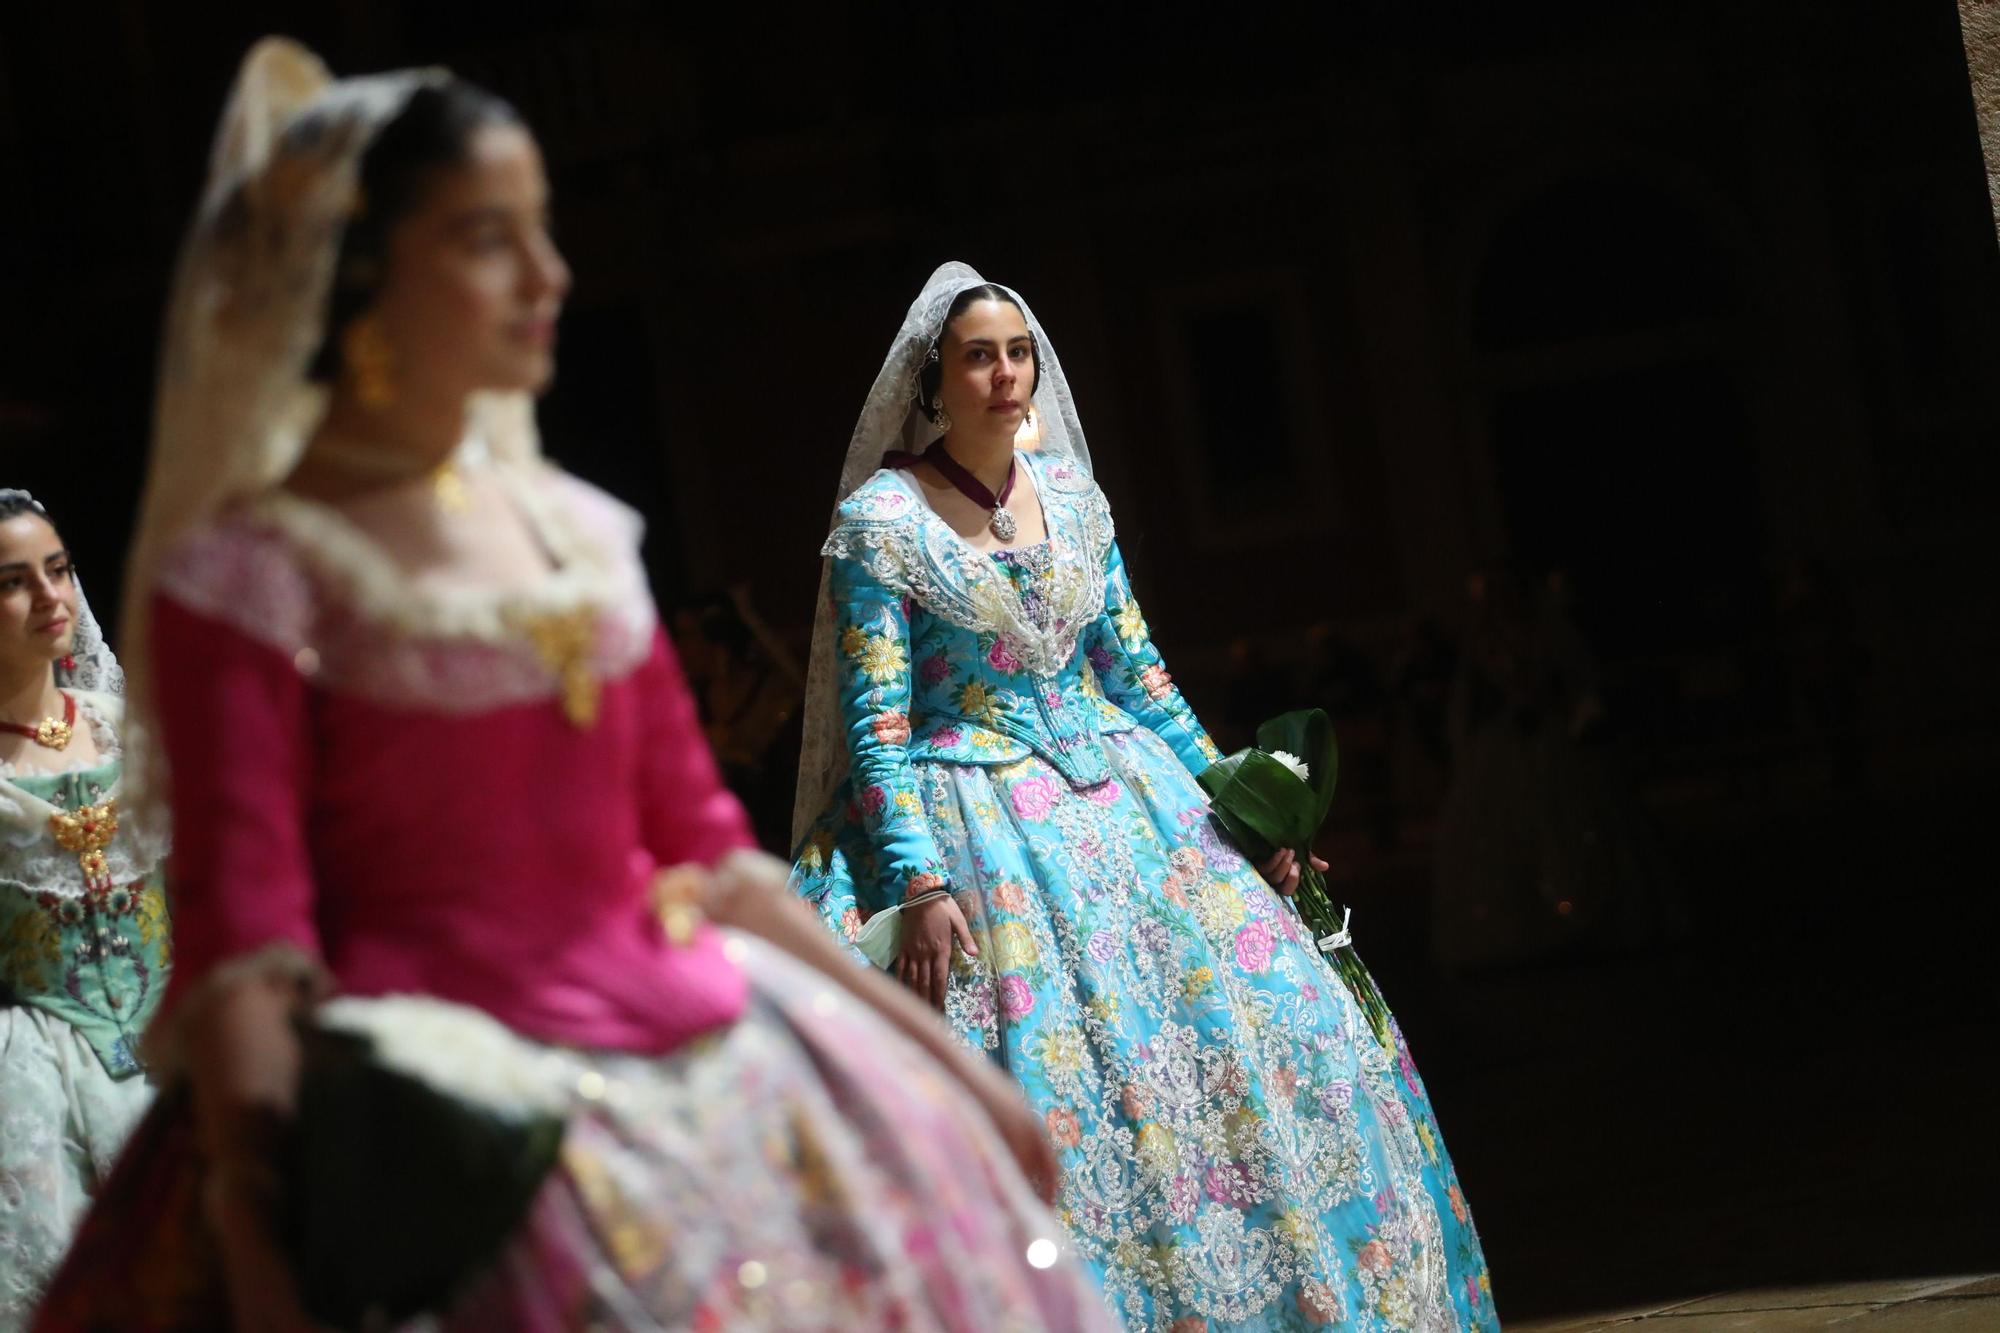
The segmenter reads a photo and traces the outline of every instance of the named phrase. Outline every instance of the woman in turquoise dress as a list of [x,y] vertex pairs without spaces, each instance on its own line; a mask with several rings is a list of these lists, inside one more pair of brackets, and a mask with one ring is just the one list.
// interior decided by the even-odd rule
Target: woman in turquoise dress
[[169,943],[159,863],[163,847],[119,816],[116,803],[120,772],[118,675],[75,579],[68,552],[44,511],[22,491],[0,490],[0,1332],[24,1327],[90,1199],[152,1095],[135,1048],[165,986]]
[[1283,897],[1299,873],[1282,858],[1259,873],[1218,832],[1194,777],[1219,754],[1161,662],[1128,581],[1105,496],[1092,480],[1080,420],[1049,339],[1018,295],[954,263],[934,274],[908,315],[856,427],[835,513],[810,673],[794,886],[850,942],[880,913],[897,909],[896,974],[939,1005],[958,1036],[1007,1068],[1041,1116],[1064,1169],[1058,1212],[1115,1308],[1136,1329],[1497,1328],[1484,1258],[1431,1106],[1399,1031],[1384,1045]]

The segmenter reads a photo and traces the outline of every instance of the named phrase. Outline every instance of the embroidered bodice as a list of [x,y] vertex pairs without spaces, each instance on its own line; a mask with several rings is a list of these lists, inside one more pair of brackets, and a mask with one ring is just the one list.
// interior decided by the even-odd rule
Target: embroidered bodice
[[945,882],[916,791],[914,766],[925,762],[1000,765],[1037,755],[1079,790],[1108,778],[1102,737],[1144,725],[1161,734],[1192,772],[1206,767],[1218,753],[1160,662],[1126,576],[1105,497],[1089,476],[1061,462],[1041,463],[1024,454],[1042,504],[1049,536],[1036,546],[989,553],[970,546],[930,509],[914,482],[901,472],[880,471],[845,500],[826,548],[838,638],[838,688],[849,742],[850,798],[882,855],[872,908]]
[[169,969],[170,940],[159,866],[165,842],[117,807],[121,762],[116,733],[120,710],[116,697],[77,693],[80,716],[91,728],[101,754],[87,765],[57,772],[15,771],[0,764],[0,992],[7,1002],[35,1007],[71,1024],[88,1041],[109,1074],[121,1078],[140,1072],[137,1039],[158,1006]]
[[637,556],[638,518],[620,504],[551,468],[508,470],[502,476],[559,568],[526,591],[413,587],[386,555],[335,511],[296,497],[270,496],[188,536],[164,564],[155,601],[155,692],[171,769],[177,850],[172,874],[180,964],[167,1005],[229,960],[276,948],[320,964],[345,993],[428,993],[483,1008],[525,1035],[584,1046],[661,1052],[734,1017],[744,1000],[744,981],[709,930],[669,940],[648,896],[653,870],[751,845],[746,818],[716,775],[681,674],[659,626]]

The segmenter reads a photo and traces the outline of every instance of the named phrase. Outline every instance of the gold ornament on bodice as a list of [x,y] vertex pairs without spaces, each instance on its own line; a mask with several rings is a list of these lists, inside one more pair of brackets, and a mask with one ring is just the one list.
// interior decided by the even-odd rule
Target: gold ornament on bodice
[[523,612],[510,617],[519,632],[531,642],[546,668],[558,678],[564,714],[575,727],[586,730],[596,724],[602,687],[590,663],[597,640],[598,609],[586,606],[563,611]]
[[58,845],[76,855],[88,885],[93,888],[106,887],[111,879],[105,853],[119,827],[115,797],[94,805],[86,805],[74,811],[57,811],[48,818],[51,830]]

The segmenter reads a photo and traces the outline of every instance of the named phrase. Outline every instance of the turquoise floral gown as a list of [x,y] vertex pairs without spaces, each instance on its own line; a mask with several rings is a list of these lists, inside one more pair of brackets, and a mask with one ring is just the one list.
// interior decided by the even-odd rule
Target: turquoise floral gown
[[135,1047],[167,984],[169,934],[160,863],[164,845],[117,815],[119,699],[76,691],[80,726],[90,725],[100,752],[98,759],[63,772],[15,771],[0,762],[0,1333],[24,1327],[94,1193],[152,1096]]
[[1126,579],[1104,495],[1081,470],[1025,454],[1050,532],[1043,544],[997,553],[976,551],[932,512],[906,473],[880,471],[845,500],[827,546],[850,774],[797,849],[794,886],[850,942],[867,916],[921,890],[948,885],[966,913],[979,955],[956,959],[945,1014],[958,1036],[1007,1068],[1042,1117],[1065,1170],[1058,1212],[1114,1307],[1133,1327],[1171,1330],[1497,1328],[1485,1260],[1430,1103],[1399,1032],[1386,1050],[1293,913],[1216,830],[1194,777],[1218,752],[1165,671]]

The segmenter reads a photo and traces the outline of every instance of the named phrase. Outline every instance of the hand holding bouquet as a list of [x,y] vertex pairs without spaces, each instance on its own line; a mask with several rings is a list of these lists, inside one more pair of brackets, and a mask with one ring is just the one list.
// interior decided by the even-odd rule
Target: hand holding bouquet
[[1321,709],[1288,712],[1263,724],[1256,733],[1256,744],[1219,760],[1198,776],[1198,782],[1211,798],[1212,813],[1239,850],[1261,864],[1284,848],[1296,853],[1300,879],[1291,903],[1363,1010],[1383,1046],[1393,1046],[1388,1008],[1352,948],[1347,912],[1331,902],[1323,872],[1312,862],[1311,845],[1331,806],[1338,771],[1338,749],[1330,720]]

